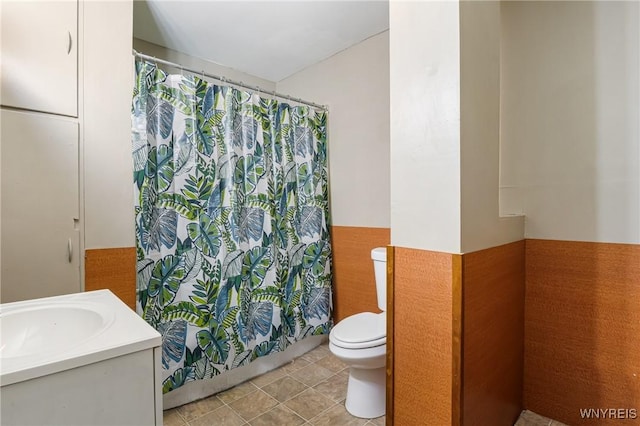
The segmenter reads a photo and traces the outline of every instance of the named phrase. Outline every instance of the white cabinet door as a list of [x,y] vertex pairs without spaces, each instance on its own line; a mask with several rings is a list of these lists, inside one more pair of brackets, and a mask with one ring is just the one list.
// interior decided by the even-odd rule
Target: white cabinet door
[[1,105],[77,117],[78,107],[78,51],[77,46],[78,34],[78,1],[28,1],[0,0],[1,51],[1,76],[0,101]]
[[4,303],[13,301],[44,297],[81,291],[79,267],[79,183],[78,150],[79,130],[77,122],[70,119],[48,115],[2,109],[0,119],[2,123],[0,138],[1,160],[1,223],[0,240],[2,290],[0,294],[0,301]]

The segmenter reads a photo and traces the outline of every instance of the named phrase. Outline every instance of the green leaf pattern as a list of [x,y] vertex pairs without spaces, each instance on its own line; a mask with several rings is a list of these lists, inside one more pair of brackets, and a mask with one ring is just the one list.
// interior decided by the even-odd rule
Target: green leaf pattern
[[213,85],[195,76],[167,74],[151,63],[137,60],[132,113],[132,150],[137,260],[137,311],[163,335],[163,392],[169,392],[191,381],[207,379],[278,351],[308,336],[328,333],[331,327],[331,247],[329,239],[328,178],[326,147],[327,113],[304,106],[294,106],[229,87]]

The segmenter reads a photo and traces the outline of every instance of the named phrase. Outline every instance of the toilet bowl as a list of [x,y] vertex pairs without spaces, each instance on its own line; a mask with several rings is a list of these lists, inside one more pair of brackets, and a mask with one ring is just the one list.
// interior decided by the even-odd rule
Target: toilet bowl
[[378,306],[383,312],[378,314],[367,312],[357,314],[347,317],[334,326],[330,333],[329,340],[329,349],[335,356],[350,367],[347,395],[345,406],[349,413],[357,417],[366,418],[376,418],[385,414],[386,389],[386,311],[386,248],[377,248],[372,250],[376,280]]

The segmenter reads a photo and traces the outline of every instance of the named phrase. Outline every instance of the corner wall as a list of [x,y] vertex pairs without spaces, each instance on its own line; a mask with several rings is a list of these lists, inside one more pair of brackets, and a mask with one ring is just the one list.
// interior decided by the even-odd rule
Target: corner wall
[[445,253],[395,247],[393,261],[393,306],[387,309],[393,313],[393,330],[392,340],[393,354],[393,365],[386,368],[392,368],[393,413],[387,413],[387,419],[391,419],[391,424],[406,426],[433,425],[457,425],[452,410],[452,399],[455,392],[452,373],[454,366],[454,357],[459,356],[459,345],[454,345],[452,334],[454,290],[453,285],[455,256]]
[[85,248],[125,247],[134,245],[134,224],[131,143],[131,123],[130,116],[133,87],[133,59],[131,54],[132,18],[132,2],[84,1],[83,6],[84,21],[82,41],[84,45],[82,56],[83,77],[82,128],[84,143],[84,188]]
[[460,1],[460,204],[461,252],[466,253],[497,246],[522,239],[524,234],[524,218],[520,216],[499,216],[499,171],[500,149],[500,64],[501,58],[500,45],[501,35],[500,28],[501,10],[500,1]]
[[500,2],[390,2],[391,122],[391,233],[394,250],[392,304],[388,309],[393,325],[392,360],[393,412],[389,414],[393,422],[404,425],[440,424],[463,425],[513,425],[522,407],[524,268],[523,217],[499,217],[498,185],[500,102]]
[[462,255],[462,310],[463,316],[462,355],[462,425],[512,426],[523,408],[524,321],[525,301],[525,240]]
[[394,424],[406,426],[432,425],[471,425],[513,426],[523,407],[523,375],[524,353],[523,347],[525,288],[525,240],[499,246],[461,255],[394,247],[391,258],[391,279],[388,311],[392,324],[386,345],[392,348],[391,359],[387,366],[392,409],[386,416]]
[[457,2],[392,2],[390,6],[391,203],[391,244],[393,248],[392,263],[386,267],[393,272],[388,290],[388,346],[387,385],[390,394],[388,420],[392,424],[411,426],[431,424],[460,426],[461,311],[460,276],[461,229],[460,184],[460,58],[459,6]]
[[502,209],[506,213],[524,213],[527,218],[525,232],[526,238],[640,244],[640,51],[640,2],[586,2],[558,1],[554,2],[502,2],[502,68],[501,173],[500,180]]
[[502,95],[501,206],[505,211],[526,214],[526,265],[524,403],[526,408],[571,425],[618,424],[626,420],[614,418],[587,419],[580,416],[580,409],[640,409],[640,403],[640,334],[638,313],[640,309],[640,29],[640,5],[636,2],[502,2]]
[[[82,8],[83,12],[82,97],[82,121],[83,149],[81,162],[84,185],[84,210],[82,214],[84,225],[84,291],[108,288],[131,307],[135,307],[135,249],[129,262],[121,263],[121,257],[109,255],[120,252],[120,248],[134,246],[134,216],[133,201],[130,110],[133,86],[132,29],[132,1],[85,1]],[[100,267],[96,267],[94,260],[99,260]]]
[[451,253],[461,253],[460,202],[460,63],[459,6],[457,2],[391,2],[390,3],[390,83],[391,125],[391,245]]

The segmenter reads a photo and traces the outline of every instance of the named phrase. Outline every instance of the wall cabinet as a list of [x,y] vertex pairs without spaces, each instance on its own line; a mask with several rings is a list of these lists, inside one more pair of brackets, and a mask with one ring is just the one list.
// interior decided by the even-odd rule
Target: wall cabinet
[[1,50],[1,78],[0,103],[5,106],[70,116],[78,116],[78,3],[74,1],[13,1],[1,0],[0,6]]
[[106,1],[72,0],[0,0],[0,105],[2,124],[0,153],[2,157],[1,281],[0,303],[84,290],[85,248],[132,247],[134,238],[131,176],[130,117],[133,64],[131,53],[133,8],[132,0]]
[[1,193],[2,197],[0,239],[2,295],[0,299],[3,303],[81,291],[80,258],[79,124],[78,117],[78,1],[16,1],[0,0],[0,21],[1,41],[0,76],[1,132],[0,139],[1,161]]
[[79,264],[80,252],[78,158],[79,128],[75,120],[51,115],[2,109],[0,118],[2,122],[1,137],[1,256],[2,303],[81,291]]

